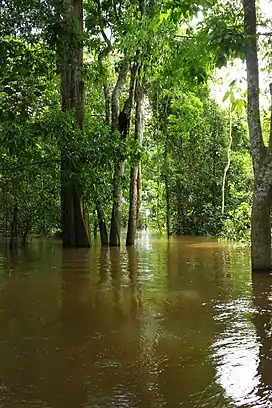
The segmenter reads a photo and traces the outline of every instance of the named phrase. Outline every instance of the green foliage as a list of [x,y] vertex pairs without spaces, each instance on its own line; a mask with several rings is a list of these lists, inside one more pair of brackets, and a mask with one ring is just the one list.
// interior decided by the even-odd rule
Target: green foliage
[[[225,96],[230,102],[233,116],[231,165],[226,180],[226,216],[221,216],[221,190],[229,133],[229,115],[211,99],[207,82],[212,76],[215,68],[238,56],[243,57],[245,43],[243,33],[241,6],[239,2],[219,2],[208,0],[178,2],[174,0],[137,2],[132,1],[84,0],[85,32],[83,38],[78,36],[78,21],[66,19],[64,3],[57,0],[13,0],[4,2],[1,9],[0,74],[0,184],[1,196],[0,227],[9,230],[16,215],[18,232],[22,235],[31,230],[48,236],[60,228],[60,161],[62,152],[69,164],[70,173],[65,175],[67,181],[73,179],[79,183],[90,214],[99,206],[107,217],[111,213],[114,165],[120,159],[127,159],[126,171],[122,181],[125,198],[125,212],[129,204],[129,166],[142,159],[142,223],[161,231],[165,229],[168,214],[171,233],[225,236],[229,239],[246,239],[248,227],[248,210],[251,203],[252,171],[248,137],[243,116],[244,95],[236,99],[232,85]],[[139,82],[145,83],[148,92],[149,104],[146,108],[148,121],[143,148],[130,139],[126,142],[105,123],[105,92],[112,93],[124,57],[132,64],[136,61],[141,63]],[[74,118],[74,112],[60,112],[60,73],[63,48],[80,46],[83,40],[86,47],[82,75],[85,85],[85,129],[81,132]],[[121,107],[126,99],[129,85],[127,80],[120,96]],[[267,141],[269,136],[269,117],[264,113],[263,121]],[[204,20],[197,24],[192,19],[200,11]]]
[[243,14],[241,2],[235,1],[227,1],[225,2],[217,2],[215,6],[209,10],[201,24],[202,30],[199,30],[198,34],[198,40],[204,52],[212,53],[215,65],[220,68],[226,65],[228,61],[237,58],[245,59],[245,47],[246,43],[243,30]]
[[222,231],[222,235],[224,238],[232,241],[249,242],[250,238],[250,228],[251,210],[250,205],[246,202],[244,202],[235,209],[229,212],[227,217],[223,225]]
[[54,75],[54,57],[51,51],[43,44],[30,45],[20,39],[6,37],[1,41],[0,46],[1,63],[0,70],[0,103],[1,107],[0,120],[8,120],[17,117],[29,117],[40,114],[46,105],[49,106],[56,103],[58,95],[55,90],[56,83],[56,79]]
[[[166,215],[168,211],[170,222],[170,233],[220,236],[226,219],[221,214],[221,195],[223,174],[225,165],[229,134],[229,114],[221,109],[209,96],[208,88],[199,85],[192,90],[184,84],[182,90],[174,82],[171,93],[164,90],[160,83],[160,88],[155,88],[152,95],[153,121],[151,133],[146,146],[149,157],[147,171],[148,177],[153,179],[153,185],[149,180],[145,185],[145,193],[143,204],[150,213],[149,218],[154,226],[156,218],[161,226],[165,227]],[[226,191],[226,212],[231,212],[244,203],[250,206],[253,178],[251,159],[249,152],[249,141],[244,120],[234,112],[232,131],[233,144],[232,146],[231,165],[227,178]],[[154,201],[157,205],[151,205]]]
[[17,118],[0,124],[0,136],[1,144],[0,159],[1,167],[0,172],[1,176],[0,180],[1,198],[1,230],[8,232],[16,211],[16,222],[17,232],[22,236],[32,231],[41,232],[45,235],[52,232],[59,224],[60,211],[59,194],[58,196],[59,184],[59,167],[57,145],[50,145],[46,144],[45,131],[42,124],[22,118]]

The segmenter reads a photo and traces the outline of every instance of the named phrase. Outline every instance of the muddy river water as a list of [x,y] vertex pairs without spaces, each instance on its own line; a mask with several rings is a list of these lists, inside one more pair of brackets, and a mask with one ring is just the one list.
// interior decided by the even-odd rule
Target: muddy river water
[[103,249],[96,243],[91,249],[63,250],[59,242],[41,241],[34,242],[27,248],[10,254],[2,248],[0,254],[0,408],[95,408],[118,407],[138,408],[183,407],[187,408],[272,407],[272,276],[251,276],[249,249],[204,238],[173,238],[168,241],[145,232],[138,238],[135,248]]

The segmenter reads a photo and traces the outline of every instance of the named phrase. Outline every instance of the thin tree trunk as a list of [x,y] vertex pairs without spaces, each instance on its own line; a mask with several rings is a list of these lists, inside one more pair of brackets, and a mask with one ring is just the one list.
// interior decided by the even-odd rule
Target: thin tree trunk
[[95,0],[99,17],[99,21],[100,31],[103,38],[107,46],[106,48],[105,48],[99,53],[98,58],[99,69],[102,80],[103,85],[103,89],[105,104],[105,120],[106,124],[110,125],[111,114],[110,109],[110,94],[107,79],[106,71],[103,65],[103,60],[109,53],[112,47],[112,45],[110,39],[108,38],[104,29],[103,11],[101,9],[101,5],[100,0]]
[[103,86],[105,102],[105,121],[107,125],[110,125],[111,121],[111,117],[110,102],[110,94],[108,86],[105,83]]
[[137,229],[140,229],[141,227],[140,211],[141,205],[141,200],[142,182],[142,175],[141,166],[141,162],[139,162],[138,169],[137,186]]
[[[98,223],[98,219],[95,218],[94,220],[93,229],[94,240],[97,240],[97,235],[98,225],[99,227]],[[96,217],[96,213],[94,210],[93,213],[94,217]]]
[[105,52],[99,54],[98,61],[99,66],[99,70],[102,80],[104,97],[105,109],[105,123],[110,126],[111,120],[111,108],[110,103],[111,105],[110,97],[110,93],[106,77],[106,74],[105,69],[103,65],[103,59],[107,54],[110,50],[110,47],[108,47]]
[[121,182],[124,174],[125,162],[123,161],[119,163],[116,163],[114,169],[113,192],[113,205],[111,218],[110,233],[110,246],[120,246],[121,239],[120,235],[121,233],[122,211],[122,198],[123,198]]
[[[139,211],[138,204],[139,201],[138,192],[139,162],[139,157],[137,152],[134,159],[135,163],[132,165],[130,175],[130,203],[128,225],[126,243],[127,247],[128,246],[134,245],[137,226],[137,216]],[[134,138],[140,147],[141,146],[144,132],[144,124],[145,120],[144,115],[144,99],[145,95],[142,89],[138,91],[136,98],[136,103],[135,126],[135,133]]]
[[166,175],[165,178],[165,183],[166,201],[166,221],[167,231],[167,235],[169,238],[171,234],[170,221],[170,195],[169,188],[168,175]]
[[[75,111],[75,118],[81,130],[84,128],[84,114],[83,101],[84,85],[82,80],[83,62],[83,45],[82,41],[83,27],[83,9],[82,0],[64,0],[63,3],[67,30],[63,35],[63,42],[60,46],[59,52],[61,57],[61,85],[62,107],[62,111]],[[63,141],[63,147],[61,153],[61,198],[62,220],[62,238],[64,247],[90,247],[90,237],[89,224],[84,209],[81,187],[76,179],[77,167],[80,163],[72,165],[67,156],[65,147],[66,141]]]
[[135,165],[131,167],[130,178],[130,200],[129,215],[127,233],[126,242],[126,246],[129,246],[134,245],[135,237],[137,226],[137,204],[138,200],[137,191],[138,165]]
[[166,218],[167,234],[168,238],[171,234],[170,221],[170,197],[169,178],[169,174],[168,155],[168,148],[169,140],[168,131],[169,130],[165,129],[166,133],[166,137],[164,149],[164,168],[165,166],[164,175],[165,186],[166,202]]
[[18,204],[16,201],[14,206],[13,213],[13,217],[11,222],[10,231],[10,240],[9,245],[10,249],[13,249],[15,244],[15,241],[17,241],[17,234],[18,216]]
[[270,129],[269,144],[270,149],[272,145],[272,83],[269,84],[270,96]]
[[251,145],[251,150],[254,172],[254,190],[251,223],[251,250],[252,270],[257,272],[260,271],[271,271],[271,241],[270,218],[271,202],[272,170],[272,158],[271,145],[268,150],[265,148],[262,135],[259,105],[259,76],[257,46],[256,21],[256,13],[255,0],[243,0],[244,16],[244,28],[247,41],[246,52],[247,76],[248,100],[248,122]]
[[22,245],[25,246],[27,242],[28,236],[31,230],[32,226],[30,222],[29,222],[23,233],[22,238]]
[[[125,158],[118,158],[115,164],[114,169],[113,194],[113,204],[111,220],[110,235],[110,246],[120,246],[120,239],[122,215],[122,201],[123,197],[122,190],[122,179],[124,175],[125,163]],[[129,134],[132,110],[134,102],[135,91],[137,74],[138,74],[139,64],[135,63],[131,71],[129,95],[125,103],[123,111],[118,114],[118,129],[123,140],[126,140]],[[117,100],[113,98],[112,111],[112,116],[113,128],[116,129],[117,120],[116,115],[119,110],[119,104],[117,109]]]
[[230,157],[232,142],[232,119],[231,106],[229,106],[229,143],[227,153],[227,163],[224,169],[223,179],[222,184],[222,200],[221,211],[222,215],[224,214],[225,206],[225,188],[227,173],[229,169],[230,165]]

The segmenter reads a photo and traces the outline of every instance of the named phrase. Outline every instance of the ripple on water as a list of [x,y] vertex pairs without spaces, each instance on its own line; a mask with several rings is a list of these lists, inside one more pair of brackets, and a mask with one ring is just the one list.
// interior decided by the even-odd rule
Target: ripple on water
[[[257,395],[260,385],[260,379],[258,371],[259,363],[259,345],[256,334],[256,330],[252,322],[252,316],[256,310],[248,299],[237,299],[216,307],[218,314],[214,317],[219,323],[226,322],[227,326],[219,335],[212,345],[212,350],[216,368],[216,380],[225,391],[226,396],[230,397],[234,402],[236,407],[259,406],[262,397]],[[266,406],[270,408],[269,401]]]

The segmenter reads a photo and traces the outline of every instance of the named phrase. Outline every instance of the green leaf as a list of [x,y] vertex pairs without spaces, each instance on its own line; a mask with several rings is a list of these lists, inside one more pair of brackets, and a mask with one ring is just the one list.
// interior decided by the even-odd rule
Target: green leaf
[[230,95],[230,91],[227,91],[224,95],[222,101],[223,102],[224,102],[228,99]]

